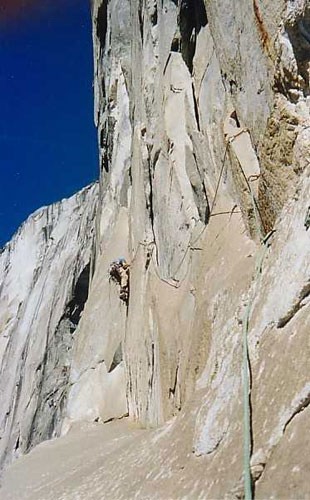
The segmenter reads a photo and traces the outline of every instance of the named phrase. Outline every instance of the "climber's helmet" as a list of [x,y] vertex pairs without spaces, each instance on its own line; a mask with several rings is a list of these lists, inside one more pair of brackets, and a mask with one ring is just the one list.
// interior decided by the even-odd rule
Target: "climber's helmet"
[[119,257],[116,261],[116,263],[122,266],[125,264],[126,264],[126,259],[123,257]]

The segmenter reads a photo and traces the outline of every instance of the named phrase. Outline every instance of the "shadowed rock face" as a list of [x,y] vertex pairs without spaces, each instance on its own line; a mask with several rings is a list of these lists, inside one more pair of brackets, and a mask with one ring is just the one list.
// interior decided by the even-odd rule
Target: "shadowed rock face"
[[88,295],[90,275],[90,263],[88,263],[78,276],[74,278],[73,285],[72,297],[68,304],[65,306],[65,310],[50,339],[45,351],[42,363],[37,367],[36,372],[40,372],[41,378],[38,389],[38,396],[37,407],[33,418],[26,448],[27,452],[35,445],[45,440],[59,435],[66,405],[71,361],[71,352],[74,341],[74,335],[79,323]]
[[[29,479],[21,483],[26,491],[42,491],[50,499],[40,477],[32,471],[32,464],[50,454],[54,456],[51,478],[61,475],[56,456],[75,449],[80,438],[85,445],[81,462],[78,453],[73,465],[63,467],[63,477],[57,484],[57,495],[115,498],[242,498],[242,322],[250,305],[248,335],[251,376],[252,477],[256,498],[297,496],[305,498],[310,494],[307,480],[309,408],[309,319],[310,233],[307,229],[310,173],[309,63],[307,59],[308,7],[304,0],[237,1],[139,0],[93,0],[92,5],[95,71],[95,114],[100,152],[100,189],[89,293],[84,307],[87,261],[80,266],[67,301],[63,301],[54,332],[57,345],[66,343],[70,326],[75,329],[70,351],[69,369],[59,387],[69,387],[63,400],[58,394],[52,414],[64,435],[71,426],[87,420],[87,428],[76,427],[66,436],[18,462],[7,473],[3,489],[10,496],[12,477],[20,477],[26,469]],[[52,380],[47,378],[33,407],[31,443],[50,437],[50,420],[42,424]],[[120,301],[118,285],[109,279],[110,263],[122,255],[130,265],[130,290],[128,304]],[[275,230],[261,261],[261,240],[270,230]],[[129,422],[112,423],[110,428],[98,424],[129,415]],[[54,373],[62,363],[62,356],[48,358]],[[97,434],[104,433],[105,447],[94,445]],[[73,316],[84,306],[80,322]],[[145,430],[133,429],[133,421]],[[103,455],[107,458],[103,468],[100,461]],[[88,438],[92,451],[87,453]]]

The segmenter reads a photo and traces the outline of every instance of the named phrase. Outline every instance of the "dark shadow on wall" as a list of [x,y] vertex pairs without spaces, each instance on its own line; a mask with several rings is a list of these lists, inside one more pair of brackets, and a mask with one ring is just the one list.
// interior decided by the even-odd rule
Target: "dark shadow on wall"
[[103,50],[105,46],[107,29],[107,12],[108,2],[107,0],[103,0],[103,1],[98,10],[97,19],[97,28],[96,33],[99,40],[101,49]]
[[308,70],[310,58],[310,7],[307,8],[303,17],[298,18],[294,24],[286,26],[286,30],[289,38],[292,45],[295,57],[297,62],[299,74],[301,75],[304,81],[304,92],[307,97],[310,93],[309,84],[309,74]]
[[69,317],[73,324],[77,326],[80,320],[81,314],[83,311],[88,297],[90,276],[90,264],[87,264],[80,275],[75,285],[72,295],[72,299],[68,305],[67,309]]
[[90,264],[87,264],[80,274],[74,285],[72,292],[72,297],[66,306],[65,311],[56,328],[53,332],[49,332],[49,336],[43,359],[36,369],[37,383],[33,397],[36,398],[36,409],[28,433],[27,439],[23,443],[23,436],[18,440],[18,444],[21,448],[21,452],[28,452],[36,445],[45,440],[59,436],[66,406],[71,364],[71,353],[74,339],[73,335],[79,323],[88,297],[90,277]]
[[206,26],[208,22],[205,6],[203,0],[181,0],[180,6],[178,23],[179,25],[181,40],[181,50],[182,56],[188,67],[190,72],[192,73],[194,56],[196,47],[196,39],[202,27]]

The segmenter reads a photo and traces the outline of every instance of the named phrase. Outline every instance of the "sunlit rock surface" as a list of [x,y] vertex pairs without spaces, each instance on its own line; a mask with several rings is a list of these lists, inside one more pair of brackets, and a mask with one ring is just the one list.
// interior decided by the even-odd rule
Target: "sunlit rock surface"
[[39,442],[59,434],[66,403],[75,330],[80,320],[88,294],[92,248],[94,244],[94,219],[98,195],[98,185],[96,184],[81,191],[69,199],[41,209],[31,215],[8,244],[4,248],[0,256],[1,295],[0,302],[0,405],[1,438],[0,443],[2,464],[13,457],[27,451]]
[[[242,419],[242,325],[246,310],[250,311],[248,337],[251,372],[252,479],[256,498],[310,498],[309,473],[310,378],[309,361],[310,220],[309,207],[310,177],[310,120],[309,115],[310,5],[305,1],[162,0],[93,0],[92,5],[95,72],[95,113],[100,153],[100,184],[90,291],[81,320],[75,331],[68,376],[69,390],[58,422],[65,437],[42,445],[8,469],[3,479],[3,498],[14,498],[14,481],[18,478],[18,498],[155,498],[241,498],[243,494]],[[128,306],[120,300],[118,286],[109,279],[109,264],[122,255],[130,264],[130,294]],[[34,443],[49,437],[34,431]]]

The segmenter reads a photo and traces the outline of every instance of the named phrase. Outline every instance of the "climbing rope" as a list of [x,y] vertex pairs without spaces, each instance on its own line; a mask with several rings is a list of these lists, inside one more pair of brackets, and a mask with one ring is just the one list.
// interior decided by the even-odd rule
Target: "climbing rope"
[[249,301],[243,321],[243,354],[242,367],[243,389],[243,464],[244,486],[244,494],[245,500],[252,500],[252,483],[251,468],[250,464],[252,449],[251,441],[252,437],[251,420],[251,411],[250,400],[251,396],[250,377],[250,368],[248,347],[248,343],[247,339],[250,314],[250,303]]
[[[211,206],[209,218],[219,215],[222,215],[230,213],[231,217],[235,213],[241,213],[235,210],[236,206],[230,211],[225,212],[213,213],[222,179],[224,174],[227,155],[230,144],[239,136],[248,130],[243,129],[228,139],[226,145],[224,155],[218,179],[216,185],[215,192]],[[157,264],[154,260],[153,251],[152,247],[151,256],[155,273],[159,280],[174,288],[179,288],[185,279],[179,280],[171,278],[171,280],[161,277],[159,273]],[[194,241],[190,241],[183,256],[173,275],[177,275],[187,256],[189,251],[194,250],[194,246],[203,235],[207,228],[207,225],[205,225]],[[256,222],[260,236],[262,237],[260,230],[260,225],[258,219],[258,209],[251,185],[240,164],[241,170],[246,181],[252,200]],[[135,261],[140,246],[150,247],[151,245],[156,246],[155,240],[150,242],[139,242],[137,249],[130,265]]]
[[[258,176],[253,176],[247,177],[240,162],[238,162],[243,176],[249,191],[253,208],[254,217],[257,233],[263,246],[258,254],[256,262],[254,278],[254,284],[253,291],[249,299],[245,312],[243,320],[242,337],[242,368],[243,390],[243,465],[244,487],[244,494],[245,500],[252,500],[253,485],[251,471],[252,437],[251,395],[251,371],[248,342],[249,324],[259,279],[262,271],[262,266],[269,244],[269,238],[275,231],[270,232],[264,237],[262,230],[263,222],[261,214],[252,188],[251,181],[258,178]],[[224,169],[223,165],[216,190],[217,194]],[[228,145],[235,139],[237,135],[229,139],[225,152],[224,163]],[[216,195],[212,205],[211,213],[215,203]],[[242,130],[239,134],[246,130]]]
[[[209,217],[212,217],[216,215],[221,215],[227,213],[233,214],[239,212],[235,212],[235,207],[229,212],[221,212],[217,214],[213,214],[213,211],[219,190],[219,189],[224,172],[226,159],[229,146],[232,141],[237,135],[227,141],[224,155],[222,163],[221,170],[217,182],[214,197],[213,199]],[[205,225],[198,235],[194,241],[190,241],[182,258],[177,268],[174,272],[176,276],[182,266],[184,261],[187,256],[189,251],[194,249],[193,247],[202,236],[206,229],[208,225]],[[152,253],[152,258],[154,266],[155,273],[159,280],[164,282],[168,285],[174,288],[179,288],[183,282],[185,278],[184,277],[181,281],[174,279],[174,283],[173,283],[167,279],[161,277],[158,272],[157,265],[154,261],[153,256],[153,250]],[[152,244],[155,245],[155,241],[148,244],[148,245]]]
[[234,138],[232,138],[227,141],[223,159],[220,173],[218,179],[212,204],[210,212],[210,216],[212,215],[216,200],[219,189],[223,175],[225,166],[226,159],[229,146],[233,139]]
[[[251,393],[251,371],[248,342],[249,324],[259,279],[262,271],[262,266],[269,244],[269,238],[275,231],[270,232],[264,237],[262,230],[263,221],[259,209],[251,184],[251,179],[258,178],[257,176],[253,176],[247,177],[239,161],[238,162],[250,194],[257,233],[259,235],[262,246],[260,251],[257,256],[253,281],[253,288],[246,307],[242,323],[242,368],[243,390],[243,462],[244,494],[245,500],[252,500],[253,496],[253,484],[251,472],[252,436]],[[228,149],[232,141],[238,136],[246,130],[243,129],[237,134],[229,139],[227,142],[220,172],[216,186],[209,217],[226,213],[240,213],[240,211],[235,211],[236,206],[229,212],[225,212],[213,213],[217,197],[224,172]],[[163,278],[159,275],[156,263],[154,262],[153,253],[154,246],[156,245],[155,241],[148,242],[139,242],[135,255],[132,262],[136,259],[140,245],[147,247],[152,246],[150,257],[153,261],[155,273],[159,280],[164,282],[170,286],[176,288],[180,287],[184,279],[181,281],[175,280],[175,284]],[[175,272],[176,275],[183,263],[188,253],[203,234],[207,226],[205,226],[194,241],[190,242]]]
[[242,362],[243,396],[243,464],[244,486],[244,494],[245,500],[252,500],[253,485],[251,471],[252,439],[252,426],[251,403],[251,367],[250,363],[248,342],[249,324],[259,279],[261,275],[263,262],[269,245],[269,240],[275,230],[271,230],[261,241],[262,245],[260,252],[258,253],[255,268],[253,291],[248,301],[243,319],[242,338],[243,349]]

